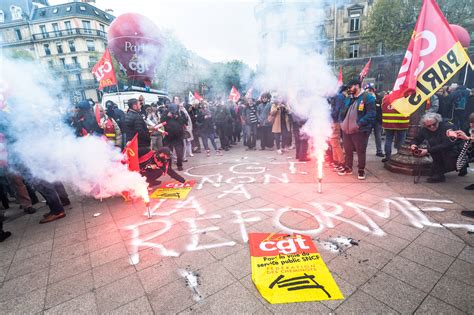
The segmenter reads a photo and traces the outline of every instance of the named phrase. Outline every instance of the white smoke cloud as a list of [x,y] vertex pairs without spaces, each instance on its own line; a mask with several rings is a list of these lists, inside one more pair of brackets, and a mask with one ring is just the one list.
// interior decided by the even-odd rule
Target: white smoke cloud
[[[321,40],[320,47],[314,40],[316,26],[324,24],[324,1],[313,1],[306,11],[300,11],[297,6],[293,6],[291,2],[286,1],[281,10],[267,18],[270,22],[270,28],[269,38],[262,48],[266,53],[263,68],[263,72],[259,75],[256,83],[260,90],[274,91],[278,94],[285,96],[293,111],[300,116],[307,119],[303,131],[311,137],[315,150],[320,152],[326,148],[326,140],[331,134],[330,112],[327,97],[335,94],[337,90],[337,80],[324,54],[319,52],[324,51]],[[274,32],[275,26],[284,27],[280,32]],[[286,36],[288,40],[282,40],[279,36]],[[308,47],[304,42],[310,42],[312,46]],[[290,26],[285,30],[285,23]]]
[[[133,196],[140,197],[147,193],[147,184],[144,178],[137,173],[128,171],[127,166],[121,163],[122,157],[118,149],[98,137],[91,136],[80,138],[76,138],[71,127],[66,124],[64,115],[69,109],[67,100],[60,95],[61,89],[56,78],[44,68],[32,62],[13,60],[2,55],[2,63],[0,69],[0,79],[7,87],[8,103],[8,112],[1,113],[3,129],[14,142],[8,146],[9,160],[24,166],[33,176],[50,182],[61,181],[80,194],[92,196],[97,198],[117,195],[124,191],[130,191]],[[6,127],[4,118],[8,122]]]

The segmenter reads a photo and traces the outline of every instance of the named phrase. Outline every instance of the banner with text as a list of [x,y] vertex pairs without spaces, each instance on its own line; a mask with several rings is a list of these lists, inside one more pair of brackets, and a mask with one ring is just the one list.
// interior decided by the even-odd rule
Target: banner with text
[[455,75],[466,63],[470,63],[469,57],[450,27],[435,0],[424,0],[417,22],[392,92],[390,96],[390,102],[393,108],[407,117],[412,113]]
[[155,199],[186,199],[189,193],[192,189],[195,184],[195,181],[188,181],[184,183],[175,182],[163,183],[151,194],[150,198]]
[[260,293],[270,304],[344,299],[337,285],[310,237],[298,234],[293,235],[269,233],[249,233],[249,243],[251,258],[252,280]]

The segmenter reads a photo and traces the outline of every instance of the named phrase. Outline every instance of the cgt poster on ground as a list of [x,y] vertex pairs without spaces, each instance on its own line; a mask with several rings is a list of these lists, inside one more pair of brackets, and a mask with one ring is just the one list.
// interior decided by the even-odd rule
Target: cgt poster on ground
[[270,304],[344,299],[337,285],[310,237],[298,234],[293,235],[269,233],[249,233],[249,242],[251,258],[252,280],[260,293]]
[[189,193],[192,189],[195,184],[195,181],[188,181],[184,183],[175,182],[163,183],[150,195],[150,198],[157,199],[186,199]]

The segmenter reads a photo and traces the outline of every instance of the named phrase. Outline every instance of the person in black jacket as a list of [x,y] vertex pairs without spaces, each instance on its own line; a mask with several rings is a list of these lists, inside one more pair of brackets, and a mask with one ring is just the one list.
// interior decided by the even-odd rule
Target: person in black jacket
[[161,118],[161,122],[166,122],[165,130],[167,134],[163,140],[163,145],[168,147],[171,151],[175,150],[177,157],[177,166],[179,171],[183,171],[183,164],[184,146],[183,142],[184,138],[184,129],[188,121],[187,117],[178,109],[180,101],[176,95],[173,99],[173,103],[169,103],[167,110],[163,114]]
[[[448,124],[443,122],[440,114],[427,112],[421,119],[422,128],[418,135],[413,140],[410,148],[415,155],[420,156],[425,156],[429,154],[433,160],[431,167],[431,176],[427,178],[427,182],[432,183],[444,182],[445,178],[444,173],[456,170],[456,166],[457,153],[455,149],[456,143],[451,141],[446,134],[446,130],[453,128]],[[425,141],[428,143],[428,148],[425,149],[417,147]]]
[[76,106],[76,113],[72,119],[72,126],[75,130],[76,136],[80,137],[85,136],[90,134],[94,135],[95,134],[101,134],[103,133],[98,124],[95,116],[92,110],[92,103],[86,100],[84,100],[79,102]]
[[123,130],[126,136],[126,142],[132,140],[136,133],[138,136],[138,151],[139,157],[150,151],[151,141],[150,134],[147,127],[146,123],[141,113],[141,105],[137,99],[133,98],[128,101],[128,110],[123,123]]
[[185,179],[172,169],[171,152],[168,147],[162,147],[155,152],[151,151],[150,153],[143,156],[140,165],[140,173],[146,177],[147,181],[151,187],[159,185],[161,181],[156,180],[163,175],[168,175],[172,178],[184,184]]

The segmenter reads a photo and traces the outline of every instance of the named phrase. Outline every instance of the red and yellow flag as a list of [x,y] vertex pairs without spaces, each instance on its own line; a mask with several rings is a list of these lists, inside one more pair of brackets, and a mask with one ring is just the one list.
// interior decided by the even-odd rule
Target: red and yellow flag
[[470,62],[469,57],[456,36],[451,29],[435,0],[424,0],[417,22],[392,92],[390,96],[390,102],[397,111],[406,116],[410,115],[458,72],[466,63]]
[[113,66],[112,59],[108,47],[104,53],[102,57],[92,69],[91,71],[99,82],[99,90],[101,90],[107,86],[116,85],[117,81]]

